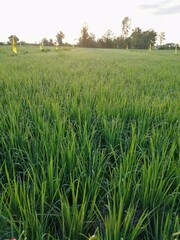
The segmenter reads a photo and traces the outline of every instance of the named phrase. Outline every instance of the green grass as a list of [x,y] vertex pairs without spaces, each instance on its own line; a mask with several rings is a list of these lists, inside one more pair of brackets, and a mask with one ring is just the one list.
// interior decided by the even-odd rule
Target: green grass
[[94,234],[98,240],[156,240],[173,239],[173,234],[179,233],[180,227],[180,197],[179,118],[180,54],[175,55],[173,51],[157,51],[119,50],[64,48],[55,51],[54,47],[47,52],[40,52],[39,47],[18,47],[17,57],[12,54],[9,47],[1,46],[0,51],[0,204],[0,239],[13,237],[22,240],[26,239],[35,240],[45,239],[50,240],[74,240],[87,239]]

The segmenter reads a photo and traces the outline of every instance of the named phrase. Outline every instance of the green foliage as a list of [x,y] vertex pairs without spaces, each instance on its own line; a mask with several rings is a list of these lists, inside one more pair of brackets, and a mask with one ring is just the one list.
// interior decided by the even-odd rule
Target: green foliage
[[123,18],[125,19],[122,20],[122,36],[125,40],[128,36],[129,32],[131,23],[131,19],[127,16]]
[[40,53],[39,47],[21,47],[16,58],[12,58],[9,54],[10,49],[6,46],[1,46],[0,91],[0,231],[0,238],[33,239],[44,239],[79,240],[83,239],[112,240],[123,239],[131,240],[172,239],[173,234],[177,237],[180,229],[179,218],[180,204],[179,200],[180,184],[179,134],[178,136],[180,110],[178,102],[180,81],[179,72],[180,64],[179,55],[174,56],[174,51],[136,51],[92,49],[61,49],[57,51],[53,48],[45,54]]
[[16,43],[20,40],[19,39],[16,35],[12,35],[8,37],[9,41],[9,43],[12,43],[12,39],[14,38],[14,40]]
[[146,31],[143,31],[138,27],[134,29],[131,35],[131,40],[130,42],[131,48],[143,49],[147,49],[151,43],[152,47],[153,46],[155,45],[157,34],[154,30],[151,29]]
[[96,47],[95,35],[93,33],[89,33],[88,26],[83,26],[81,30],[81,35],[79,39],[78,45],[81,47],[89,47],[91,48]]
[[56,36],[57,42],[59,45],[60,46],[64,45],[63,44],[63,40],[65,37],[64,33],[61,31],[59,31]]
[[156,32],[152,29],[147,30],[143,31],[138,27],[133,30],[131,34],[129,34],[130,28],[131,20],[129,17],[125,17],[122,22],[122,35],[118,37],[114,36],[113,32],[111,30],[107,30],[101,38],[97,39],[97,42],[95,39],[95,35],[91,33],[89,35],[88,26],[83,26],[81,30],[81,36],[80,36],[78,45],[81,47],[90,47],[96,48],[94,47],[101,48],[119,48],[124,49],[128,47],[128,48],[135,49],[148,49],[149,45],[154,46],[156,42],[157,38],[157,32]]
[[[174,50],[176,48],[176,44],[172,43],[168,43],[163,45],[158,46],[158,49],[163,50]],[[177,44],[177,49],[180,49],[180,48]]]

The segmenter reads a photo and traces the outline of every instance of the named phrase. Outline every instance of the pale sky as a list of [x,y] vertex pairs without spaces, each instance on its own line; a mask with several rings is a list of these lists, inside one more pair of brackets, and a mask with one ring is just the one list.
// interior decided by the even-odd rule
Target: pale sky
[[1,0],[0,7],[0,42],[8,40],[8,36],[15,35],[22,41],[35,43],[34,42],[39,43],[44,37],[55,40],[57,32],[62,31],[65,35],[64,42],[75,43],[80,36],[80,31],[85,22],[89,27],[89,32],[95,34],[96,38],[100,38],[109,29],[117,36],[121,35],[122,21],[125,16],[131,17],[131,30],[138,26],[144,31],[149,29],[153,29],[158,33],[165,32],[166,36],[166,41],[163,43],[171,42],[180,43],[180,30],[179,26],[180,22],[180,0],[49,0]]

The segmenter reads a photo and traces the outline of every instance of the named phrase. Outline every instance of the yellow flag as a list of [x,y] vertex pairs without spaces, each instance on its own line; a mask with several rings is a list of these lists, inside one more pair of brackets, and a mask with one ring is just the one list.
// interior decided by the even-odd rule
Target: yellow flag
[[150,52],[152,49],[151,45],[150,43],[149,50]]
[[14,38],[14,35],[12,38],[12,51],[17,54],[17,50],[16,45]]
[[178,48],[178,44],[176,44],[175,47],[175,54],[177,54]]
[[40,43],[40,49],[42,52],[43,48],[43,43]]
[[55,45],[55,49],[58,50],[58,43],[56,42],[53,44]]

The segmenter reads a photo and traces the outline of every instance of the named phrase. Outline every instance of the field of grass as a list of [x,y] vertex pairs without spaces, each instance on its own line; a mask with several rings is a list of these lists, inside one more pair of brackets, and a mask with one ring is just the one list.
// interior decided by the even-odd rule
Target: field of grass
[[172,235],[180,230],[180,163],[179,150],[180,144],[179,131],[180,61],[180,53],[175,56],[173,51],[152,51],[85,49],[63,49],[56,51],[52,49],[48,52],[40,52],[39,47],[19,47],[17,56],[13,56],[8,47],[0,47],[0,239],[9,239],[13,237],[20,240],[38,240],[42,239],[51,240],[81,240],[85,239],[112,240],[166,240],[173,239]]

